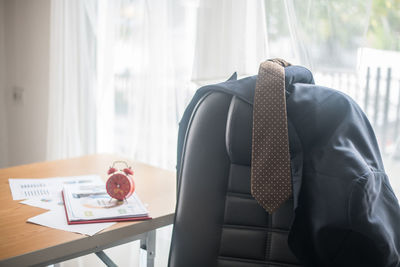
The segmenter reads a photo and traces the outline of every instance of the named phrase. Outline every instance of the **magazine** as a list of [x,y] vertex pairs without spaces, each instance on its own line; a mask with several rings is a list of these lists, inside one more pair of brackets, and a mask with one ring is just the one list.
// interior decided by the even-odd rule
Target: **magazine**
[[148,211],[141,201],[136,193],[134,193],[128,198],[122,201],[119,201],[110,197],[107,193],[106,188],[104,184],[73,184],[71,185],[65,185],[62,192],[68,224],[87,223],[121,221],[141,220],[150,219]]

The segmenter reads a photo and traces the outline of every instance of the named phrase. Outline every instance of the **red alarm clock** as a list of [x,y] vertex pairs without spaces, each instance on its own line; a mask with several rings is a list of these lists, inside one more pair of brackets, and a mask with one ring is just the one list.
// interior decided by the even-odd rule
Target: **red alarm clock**
[[[128,165],[125,161],[115,161],[109,169],[108,172],[109,177],[106,183],[106,188],[107,192],[111,197],[120,201],[126,199],[132,195],[135,189],[135,185],[132,177],[133,175],[133,170]],[[120,165],[121,163],[125,165],[125,168],[121,170],[115,169],[115,165],[119,163]]]

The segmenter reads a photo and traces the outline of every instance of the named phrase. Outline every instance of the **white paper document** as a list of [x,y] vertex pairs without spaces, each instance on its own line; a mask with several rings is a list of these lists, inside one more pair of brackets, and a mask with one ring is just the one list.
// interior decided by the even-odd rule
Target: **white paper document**
[[61,192],[60,192],[57,197],[56,195],[50,198],[35,198],[24,200],[20,202],[19,203],[48,210],[50,210],[54,209],[58,207],[63,207],[64,205],[61,194]]
[[34,217],[28,219],[28,223],[29,222],[56,229],[74,232],[91,236],[112,225],[116,223],[113,222],[109,223],[93,223],[89,224],[69,225],[67,223],[64,207],[61,206],[44,213]]
[[62,189],[64,185],[69,184],[79,184],[98,183],[102,182],[100,175],[85,175],[83,176],[60,177],[36,179],[10,178],[9,183],[12,195],[14,200],[33,199],[51,199],[55,197],[58,198]]
[[26,199],[19,203],[49,210],[49,211],[34,217],[28,219],[28,222],[56,229],[78,233],[91,236],[104,229],[116,223],[113,222],[72,225],[68,225],[65,213],[64,204],[62,198],[61,191],[65,185],[72,185],[76,184],[81,185],[98,184],[103,182],[99,175],[85,175],[81,176],[61,177],[33,179],[25,179],[19,178],[13,179],[9,179],[9,183],[12,195],[14,200]]

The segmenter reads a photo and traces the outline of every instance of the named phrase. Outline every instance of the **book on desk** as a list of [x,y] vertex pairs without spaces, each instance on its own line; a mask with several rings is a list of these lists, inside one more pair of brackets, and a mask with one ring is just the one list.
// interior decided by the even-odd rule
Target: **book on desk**
[[101,222],[129,221],[142,220],[151,219],[147,210],[135,192],[128,198],[122,201],[120,201],[113,199],[108,195],[104,184],[94,184],[84,185],[74,184],[72,185],[67,185],[63,187],[62,194],[68,224],[98,223]]

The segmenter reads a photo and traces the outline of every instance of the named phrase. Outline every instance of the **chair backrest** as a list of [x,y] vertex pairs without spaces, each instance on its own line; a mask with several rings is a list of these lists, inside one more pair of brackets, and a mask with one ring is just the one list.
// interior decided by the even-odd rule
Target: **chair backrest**
[[289,249],[287,239],[290,225],[293,218],[293,200],[289,200],[274,213],[270,215],[255,201],[250,192],[250,171],[252,127],[252,106],[235,96],[221,92],[210,92],[202,97],[198,102],[192,113],[186,134],[183,147],[179,178],[179,186],[177,206],[169,259],[169,266],[237,266],[241,267],[272,266],[300,266],[299,262]]

